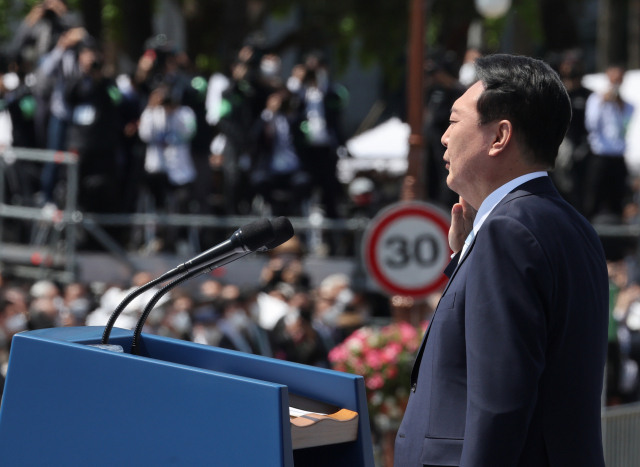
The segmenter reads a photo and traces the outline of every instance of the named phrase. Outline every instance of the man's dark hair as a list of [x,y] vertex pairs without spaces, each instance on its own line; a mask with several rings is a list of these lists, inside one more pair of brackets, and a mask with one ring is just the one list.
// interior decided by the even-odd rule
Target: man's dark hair
[[496,54],[476,59],[476,75],[485,88],[477,103],[480,125],[500,120],[509,120],[513,126],[515,135],[530,164],[543,164],[550,169],[554,167],[558,149],[568,128],[572,114],[570,100],[564,86],[557,73],[545,62],[527,57],[502,54]]

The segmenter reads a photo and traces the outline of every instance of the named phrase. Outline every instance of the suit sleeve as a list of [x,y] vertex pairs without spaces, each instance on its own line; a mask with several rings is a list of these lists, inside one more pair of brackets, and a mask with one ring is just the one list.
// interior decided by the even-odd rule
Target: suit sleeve
[[476,266],[467,280],[465,322],[467,369],[467,412],[464,441],[460,467],[516,467],[526,439],[530,421],[536,404],[538,381],[545,366],[545,350],[547,339],[547,315],[553,294],[553,274],[548,259],[535,237],[520,222],[508,217],[498,216],[488,220],[479,232],[472,254],[469,258]]

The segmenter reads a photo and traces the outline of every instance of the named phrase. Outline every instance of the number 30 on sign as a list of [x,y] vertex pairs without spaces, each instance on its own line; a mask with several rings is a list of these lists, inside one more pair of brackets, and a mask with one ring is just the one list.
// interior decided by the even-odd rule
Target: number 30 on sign
[[383,290],[390,294],[408,295],[417,298],[423,297],[445,285],[447,280],[443,272],[450,259],[451,251],[448,244],[448,232],[450,224],[450,216],[445,211],[431,204],[419,202],[402,202],[393,205],[380,212],[372,221],[366,230],[363,243],[363,256],[368,273]]

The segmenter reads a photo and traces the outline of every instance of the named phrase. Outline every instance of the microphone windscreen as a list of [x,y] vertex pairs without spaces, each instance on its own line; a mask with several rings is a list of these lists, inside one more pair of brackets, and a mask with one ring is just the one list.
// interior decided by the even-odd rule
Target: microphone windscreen
[[241,227],[242,237],[247,248],[254,251],[272,241],[275,237],[274,229],[271,223],[268,219],[261,219]]
[[278,217],[271,222],[274,230],[275,236],[272,242],[266,244],[267,248],[270,250],[279,246],[287,241],[292,238],[294,234],[294,230],[292,225],[289,219],[285,217]]

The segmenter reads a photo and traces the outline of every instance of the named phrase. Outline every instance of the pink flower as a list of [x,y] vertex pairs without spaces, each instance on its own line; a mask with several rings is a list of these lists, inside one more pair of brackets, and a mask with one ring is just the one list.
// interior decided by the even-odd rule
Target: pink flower
[[398,370],[396,366],[388,366],[385,371],[385,377],[389,380],[394,379],[398,374]]
[[371,349],[364,354],[366,364],[374,370],[380,370],[383,364],[383,360],[381,357],[381,352]]
[[363,347],[362,343],[360,340],[356,339],[348,338],[350,339],[345,340],[344,344],[346,348],[348,353],[354,355],[359,355],[362,353]]
[[367,340],[373,333],[372,329],[367,327],[362,327],[354,332],[348,337],[346,341],[355,340],[359,341],[363,346],[367,346]]
[[417,332],[415,328],[409,324],[404,322],[398,324],[401,340],[405,344],[413,340],[417,337]]
[[337,363],[339,364],[334,364],[334,369],[335,371],[346,372],[347,369],[345,365],[341,363]]
[[334,363],[347,361],[348,355],[348,351],[344,345],[338,345],[331,350],[328,355],[329,361]]
[[363,364],[360,363],[354,366],[354,374],[360,375],[363,376],[367,373],[367,369],[366,368]]
[[384,384],[384,380],[380,374],[376,373],[366,380],[366,385],[369,389],[374,390],[376,390],[382,388]]
[[394,363],[397,361],[398,355],[402,352],[403,348],[399,343],[395,342],[391,342],[381,352],[384,363]]

